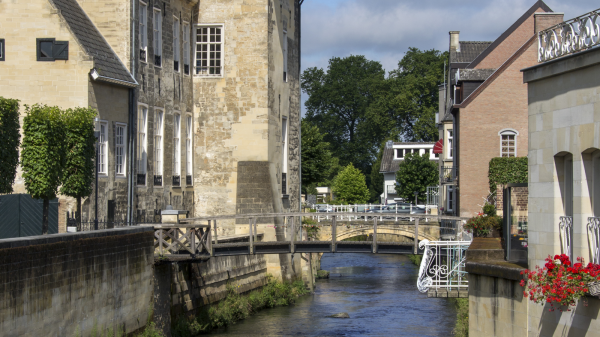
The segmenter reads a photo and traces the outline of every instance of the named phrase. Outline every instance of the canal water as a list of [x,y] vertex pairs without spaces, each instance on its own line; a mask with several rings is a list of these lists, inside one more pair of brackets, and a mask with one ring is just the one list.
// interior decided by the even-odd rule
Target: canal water
[[[418,269],[406,256],[398,255],[354,254],[325,254],[322,258],[321,268],[330,271],[330,278],[326,280],[318,280],[314,294],[301,297],[295,305],[263,310],[244,320],[212,334],[219,336],[414,336],[450,336],[457,316],[454,305],[449,299],[428,298],[417,290],[416,284]],[[341,312],[348,312],[350,319],[331,318],[326,317]]]

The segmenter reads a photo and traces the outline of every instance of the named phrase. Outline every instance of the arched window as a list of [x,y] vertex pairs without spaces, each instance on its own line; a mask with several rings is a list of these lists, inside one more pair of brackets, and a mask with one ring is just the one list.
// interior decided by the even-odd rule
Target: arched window
[[498,134],[500,138],[500,157],[517,157],[517,136],[519,135],[518,131],[508,128],[500,131]]

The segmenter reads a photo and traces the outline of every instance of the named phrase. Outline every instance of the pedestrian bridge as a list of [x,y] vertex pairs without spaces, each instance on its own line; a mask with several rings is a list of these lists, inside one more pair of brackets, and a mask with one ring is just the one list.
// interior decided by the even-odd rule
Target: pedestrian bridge
[[[182,219],[177,223],[154,225],[155,235],[155,255],[158,259],[175,261],[205,259],[218,256],[232,256],[239,255],[301,253],[364,253],[387,254],[422,254],[426,249],[417,243],[424,240],[433,241],[440,240],[442,221],[451,222],[457,225],[465,219],[457,217],[422,215],[412,215],[413,221],[382,221],[378,217],[356,223],[339,220],[349,216],[362,217],[365,213],[327,213],[330,221],[308,225],[302,225],[302,218],[319,216],[319,213],[301,213],[278,213],[211,216]],[[217,234],[219,226],[234,226],[238,232],[238,242],[231,242],[231,236],[219,238]],[[394,235],[412,238],[414,242],[391,242],[378,239],[381,235]],[[372,241],[343,241],[341,240],[366,234],[372,237]]]

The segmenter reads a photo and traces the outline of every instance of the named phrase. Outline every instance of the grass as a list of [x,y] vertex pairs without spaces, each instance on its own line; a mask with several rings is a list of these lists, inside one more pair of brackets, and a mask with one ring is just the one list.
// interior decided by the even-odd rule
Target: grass
[[252,314],[264,308],[272,308],[278,306],[286,306],[294,303],[297,298],[308,293],[302,281],[297,281],[290,283],[286,283],[276,280],[271,275],[267,275],[267,284],[260,289],[243,295],[237,292],[239,286],[232,283],[228,283],[227,288],[228,293],[226,298],[205,310],[193,319],[189,320],[184,318],[180,318],[173,327],[172,334],[175,337],[190,337],[209,332],[214,329],[224,327],[246,318]]
[[449,300],[454,301],[457,311],[457,318],[455,326],[453,333],[455,336],[464,337],[468,337],[469,323],[469,316],[468,318],[469,310],[469,305],[468,298],[454,298]]
[[329,271],[323,270],[319,270],[318,269],[316,278],[319,279],[328,279],[330,274]]
[[420,266],[422,258],[422,255],[415,255],[409,254],[408,257],[412,263],[418,266]]

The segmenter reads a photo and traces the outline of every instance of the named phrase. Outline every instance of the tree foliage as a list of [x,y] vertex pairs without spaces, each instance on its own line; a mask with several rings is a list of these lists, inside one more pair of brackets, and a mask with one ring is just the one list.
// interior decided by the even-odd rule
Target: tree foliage
[[503,185],[510,183],[528,183],[528,157],[497,157],[491,159],[489,165],[489,170],[488,174],[490,190],[492,193],[496,191],[498,184]]
[[364,172],[370,172],[370,167],[376,155],[378,147],[382,140],[386,138],[393,127],[393,122],[391,116],[373,114],[370,110],[371,104],[379,98],[385,91],[385,72],[379,62],[367,60],[364,56],[353,56],[343,58],[334,57],[330,59],[327,71],[317,68],[310,68],[304,71],[301,77],[301,89],[309,96],[305,104],[307,110],[305,119],[315,125],[325,134],[324,140],[332,145],[332,153],[340,159],[340,165],[345,166],[351,163]]
[[366,203],[368,200],[370,195],[365,180],[365,175],[351,164],[349,164],[334,178],[333,192],[335,193],[338,200],[344,201],[350,204],[359,204]]
[[439,171],[437,163],[430,160],[428,154],[419,155],[418,153],[406,154],[404,159],[399,165],[399,169],[396,173],[396,182],[397,180],[396,190],[400,197],[406,200],[414,200],[414,192],[418,192],[417,200],[425,202],[426,198],[427,187],[430,186],[438,185],[439,179]]
[[68,109],[65,113],[65,128],[66,158],[64,170],[64,177],[60,191],[62,194],[73,197],[78,198],[89,196],[92,191],[92,182],[94,178],[94,164],[95,148],[94,125],[95,110],[90,108],[77,108],[73,109]]
[[303,119],[301,122],[301,133],[302,151],[301,155],[302,163],[302,183],[303,193],[313,193],[316,186],[320,184],[327,185],[331,184],[332,179],[336,175],[340,168],[337,158],[333,156],[330,148],[330,144],[324,141],[324,134],[321,133],[318,127]]
[[19,101],[14,99],[7,99],[0,96],[0,193],[10,193],[13,191],[12,186],[14,182],[19,158],[19,154],[18,150],[20,142],[19,109]]

